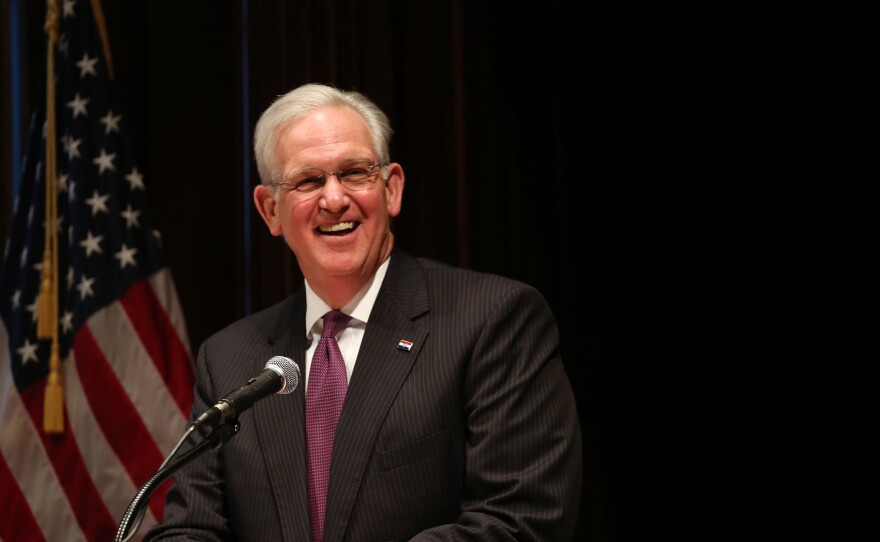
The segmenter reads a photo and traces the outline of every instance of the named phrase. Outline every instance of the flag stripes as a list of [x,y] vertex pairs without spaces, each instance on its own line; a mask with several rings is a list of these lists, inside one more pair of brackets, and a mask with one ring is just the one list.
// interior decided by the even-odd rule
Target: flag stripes
[[[43,386],[32,386],[17,396],[8,371],[0,371],[4,392],[11,387],[14,393],[3,393],[2,418],[14,420],[1,430],[15,435],[14,451],[4,449],[9,439],[0,439],[0,480],[4,481],[0,502],[3,510],[19,510],[13,531],[6,521],[0,531],[0,540],[41,540],[41,531],[51,540],[113,540],[119,520],[135,493],[156,471],[166,455],[184,433],[190,410],[181,405],[192,403],[193,373],[180,371],[179,365],[189,368],[191,363],[185,341],[178,339],[186,331],[177,328],[165,311],[153,286],[173,286],[165,268],[149,281],[139,282],[117,302],[99,310],[76,334],[71,355],[62,364],[67,416],[64,423],[75,440],[42,434]],[[163,483],[154,491],[139,536],[160,519],[169,483]],[[158,348],[162,334],[176,338]],[[67,526],[62,532],[56,532],[62,522]],[[162,358],[148,355],[151,350]],[[175,391],[168,381],[177,383]]]
[[43,540],[41,530],[38,525],[31,509],[27,504],[26,499],[20,488],[9,467],[0,454],[0,487],[4,487],[4,491],[0,492],[0,509],[4,510],[4,515],[8,518],[15,518],[15,528],[12,521],[0,521],[0,540],[13,540],[17,538],[23,540]]
[[[132,480],[146,481],[161,463],[163,455],[153,441],[126,393],[108,365],[104,353],[98,346],[89,330],[89,325],[80,330],[74,344],[74,354],[77,359],[87,359],[89,363],[76,363],[75,365],[95,421],[107,438],[108,442]],[[158,507],[160,514],[162,503],[154,501],[150,503]]]
[[[181,412],[187,417],[193,397],[191,356],[170,319],[166,310],[162,308],[159,300],[147,282],[138,282],[119,300],[141,340],[141,344],[149,359],[153,362]],[[130,367],[131,363],[123,366]]]

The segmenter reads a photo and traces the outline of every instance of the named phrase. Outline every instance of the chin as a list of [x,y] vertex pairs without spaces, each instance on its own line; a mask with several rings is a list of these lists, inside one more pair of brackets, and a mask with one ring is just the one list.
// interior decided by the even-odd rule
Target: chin
[[363,260],[356,258],[348,254],[337,254],[322,259],[320,269],[325,273],[331,276],[346,276],[361,273],[363,266]]

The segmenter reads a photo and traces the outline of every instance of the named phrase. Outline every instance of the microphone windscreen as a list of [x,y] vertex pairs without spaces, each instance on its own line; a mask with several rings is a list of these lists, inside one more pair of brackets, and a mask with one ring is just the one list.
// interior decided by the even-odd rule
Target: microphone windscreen
[[294,391],[298,385],[300,374],[300,370],[297,364],[290,358],[282,356],[274,356],[266,363],[265,368],[271,368],[280,374],[284,379],[284,384],[280,390],[275,393],[279,394],[288,394]]

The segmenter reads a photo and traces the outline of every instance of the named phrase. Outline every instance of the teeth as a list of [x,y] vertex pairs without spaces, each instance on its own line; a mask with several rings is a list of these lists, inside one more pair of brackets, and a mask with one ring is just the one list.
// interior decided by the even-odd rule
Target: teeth
[[354,222],[343,222],[338,224],[321,226],[319,229],[323,232],[334,232],[346,230],[354,228]]

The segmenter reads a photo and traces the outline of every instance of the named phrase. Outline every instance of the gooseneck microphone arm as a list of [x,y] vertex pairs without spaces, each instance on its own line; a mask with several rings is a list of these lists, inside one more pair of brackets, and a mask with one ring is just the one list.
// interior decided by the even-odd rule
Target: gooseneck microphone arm
[[[239,432],[240,424],[236,419],[230,419],[218,426],[200,443],[180,456],[177,460],[168,465],[161,468],[143,485],[130,502],[123,517],[120,522],[114,542],[128,542],[136,532],[142,521],[145,510],[150,498],[157,487],[180,468],[212,449],[218,448]],[[192,428],[187,431],[187,435],[191,432]]]
[[[146,505],[156,488],[175,472],[189,462],[210,450],[221,446],[238,433],[240,426],[237,416],[252,406],[256,401],[272,394],[289,394],[298,386],[300,372],[299,368],[290,358],[275,356],[269,360],[260,374],[250,379],[241,387],[229,393],[195,419],[187,429],[183,436],[156,472],[139,490],[130,502],[123,517],[120,522],[114,542],[127,542],[136,533],[146,511]],[[205,439],[171,463],[183,443],[197,428]]]

